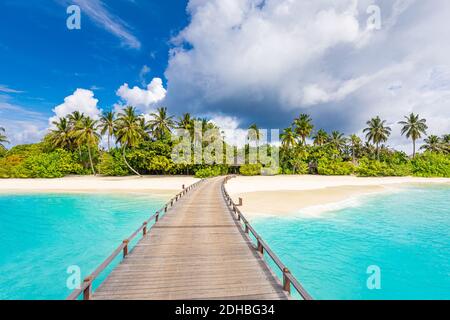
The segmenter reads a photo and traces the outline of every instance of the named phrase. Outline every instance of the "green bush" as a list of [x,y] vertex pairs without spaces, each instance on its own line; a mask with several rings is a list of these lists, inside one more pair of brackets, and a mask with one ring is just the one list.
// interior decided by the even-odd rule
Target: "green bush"
[[262,165],[260,164],[245,164],[240,167],[240,174],[244,175],[245,176],[250,176],[261,175]]
[[74,161],[71,152],[59,149],[50,153],[43,153],[29,156],[18,166],[12,171],[13,175],[20,178],[59,178],[69,174],[83,174],[84,170],[82,166]]
[[197,178],[205,178],[218,176],[227,174],[228,172],[227,168],[224,166],[215,166],[211,167],[208,167],[200,169],[196,171],[195,176]]
[[426,152],[426,153],[418,155],[411,161],[413,175],[421,177],[450,177],[450,155],[435,153]]
[[354,173],[355,168],[352,162],[344,162],[343,161],[339,159],[333,160],[325,158],[323,158],[318,160],[318,166],[317,170],[320,175],[350,175]]
[[108,176],[125,176],[129,174],[128,168],[121,157],[119,153],[113,153],[113,155],[105,152],[101,155],[99,164],[98,164],[97,168],[100,174]]
[[412,174],[411,167],[409,163],[399,163],[399,164],[383,162],[377,160],[373,160],[366,158],[362,158],[359,162],[359,164],[356,169],[356,174],[361,177],[370,177],[393,176],[408,176]]

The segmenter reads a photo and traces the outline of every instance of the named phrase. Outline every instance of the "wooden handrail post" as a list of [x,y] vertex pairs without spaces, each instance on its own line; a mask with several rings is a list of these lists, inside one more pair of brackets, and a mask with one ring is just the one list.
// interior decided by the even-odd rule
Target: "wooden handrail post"
[[238,206],[242,206],[243,204],[243,199],[239,197],[238,199],[239,200],[238,205]]
[[185,185],[183,183],[182,188],[184,191],[185,189]]
[[129,240],[123,240],[123,244],[125,245],[123,249],[123,257],[125,258],[128,254],[128,248]]
[[291,283],[287,275],[291,272],[286,268],[284,268],[283,271],[283,290],[291,294]]
[[147,222],[144,222],[143,225],[143,235],[144,237],[147,233]]
[[245,225],[245,233],[248,234],[249,232],[249,228],[247,222]]
[[168,209],[167,206],[165,206],[164,211],[165,212],[167,212]]
[[259,253],[263,254],[264,252],[264,248],[259,238],[257,240],[257,249]]
[[88,283],[87,287],[83,290],[83,300],[89,300],[91,299],[92,289],[92,276],[88,276],[88,277],[84,279],[84,283]]
[[159,213],[157,213],[155,217],[155,222],[158,222],[159,220]]

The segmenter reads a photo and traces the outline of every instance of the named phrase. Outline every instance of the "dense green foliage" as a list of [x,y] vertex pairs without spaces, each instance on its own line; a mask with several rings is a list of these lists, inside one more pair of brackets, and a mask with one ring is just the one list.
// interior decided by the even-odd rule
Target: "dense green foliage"
[[200,178],[206,178],[218,176],[222,175],[226,175],[228,172],[228,168],[225,166],[210,166],[212,167],[208,167],[197,170],[195,174],[195,177]]
[[[246,160],[250,160],[249,151],[264,150],[257,155],[256,164],[244,164],[238,168],[220,164],[214,153],[203,153],[200,163],[192,164],[188,161],[175,163],[172,159],[173,148],[182,140],[172,140],[170,133],[175,129],[183,129],[192,135],[187,144],[196,143],[192,137],[197,137],[199,127],[205,139],[201,143],[203,148],[209,147],[209,139],[225,147],[229,147],[223,140],[220,129],[207,119],[195,118],[186,113],[176,120],[168,112],[166,108],[159,108],[150,115],[150,120],[136,113],[136,108],[126,107],[121,113],[107,112],[97,121],[76,112],[54,122],[52,128],[40,143],[14,146],[8,151],[5,146],[9,143],[5,130],[0,127],[0,178],[54,178],[72,174],[100,174],[108,176],[123,176],[133,174],[175,174],[189,175],[194,173],[196,177],[204,178],[222,175],[239,170],[240,174],[248,176],[259,175],[294,174],[355,175],[364,177],[393,176],[450,177],[450,135],[441,136],[427,135],[426,120],[413,113],[405,117],[401,133],[412,142],[413,157],[409,157],[406,153],[392,150],[384,144],[391,134],[391,130],[379,116],[367,121],[366,141],[354,134],[347,137],[341,132],[335,131],[328,133],[322,129],[316,130],[309,115],[302,114],[294,120],[291,126],[282,131],[280,147],[259,143],[262,133],[256,124],[251,124],[248,136],[250,143],[242,149],[234,151],[236,155],[242,151]],[[279,168],[270,164],[272,155],[279,153]],[[416,144],[425,135],[421,149],[425,152],[416,154]],[[107,149],[100,146],[101,134],[107,142]],[[205,137],[207,130],[216,134]],[[206,160],[213,160],[211,165],[206,165]]]
[[244,175],[245,176],[252,176],[261,175],[262,165],[260,164],[245,164],[240,167],[240,174]]

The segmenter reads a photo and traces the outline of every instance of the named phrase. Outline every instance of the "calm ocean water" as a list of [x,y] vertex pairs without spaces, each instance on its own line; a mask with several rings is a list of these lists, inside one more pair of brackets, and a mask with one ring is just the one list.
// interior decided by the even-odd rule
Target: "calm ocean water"
[[[337,211],[324,213],[321,218],[282,218],[270,217],[254,219],[253,223],[259,232],[313,296],[318,299],[450,299],[450,187],[408,187],[399,192],[368,197],[356,206]],[[79,265],[84,277],[96,267],[153,212],[162,206],[164,201],[147,195],[81,194],[41,194],[37,195],[0,195],[0,299],[64,299],[71,291],[66,288],[67,266]],[[367,286],[367,268],[374,265],[380,268],[381,290],[369,290]]]
[[120,195],[112,194],[41,194],[37,195],[0,195],[0,299],[63,299],[71,292],[66,286],[67,268],[72,265],[80,266],[83,277],[91,272],[126,238],[133,232],[152,214],[163,205],[165,199],[139,194]]
[[[400,192],[366,197],[358,205],[337,211],[324,213],[321,218],[303,218],[299,216],[287,218],[266,217],[254,219],[253,223],[256,229],[288,266],[314,298],[319,299],[450,299],[450,186],[434,186],[432,187],[405,187]],[[368,289],[367,280],[373,273],[367,274],[368,266],[375,266],[379,268],[380,289]]]

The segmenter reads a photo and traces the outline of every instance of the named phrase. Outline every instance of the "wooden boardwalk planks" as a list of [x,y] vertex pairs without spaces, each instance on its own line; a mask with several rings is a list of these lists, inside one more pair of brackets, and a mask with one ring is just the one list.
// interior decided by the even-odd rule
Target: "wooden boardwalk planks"
[[223,198],[221,187],[223,177],[207,180],[175,204],[135,247],[123,261],[111,273],[93,294],[93,299],[256,299],[288,299],[288,295],[282,290],[282,286],[262,258],[253,247],[231,214]]

